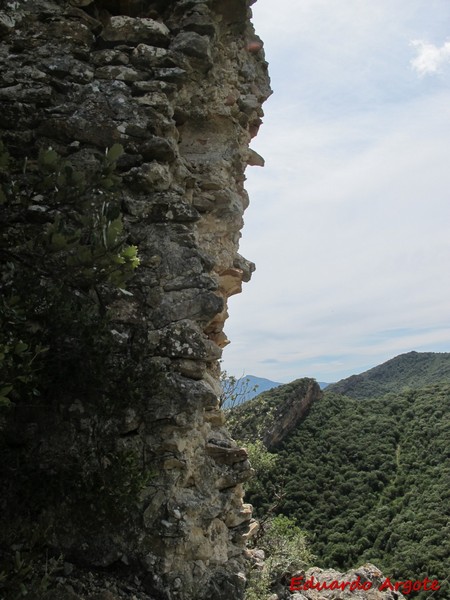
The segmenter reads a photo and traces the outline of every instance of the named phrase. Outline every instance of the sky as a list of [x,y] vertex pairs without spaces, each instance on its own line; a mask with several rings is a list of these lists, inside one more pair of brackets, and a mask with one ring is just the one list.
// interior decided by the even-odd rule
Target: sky
[[440,0],[261,0],[252,6],[254,28],[263,41],[274,93],[264,106],[264,124],[250,146],[265,158],[266,167],[248,167],[246,187],[252,201],[246,212],[239,253],[256,263],[257,270],[240,295],[229,298],[229,318],[224,329],[232,343],[224,350],[222,367],[237,377],[250,374],[285,383],[304,376],[328,383],[364,371],[406,351],[450,352],[450,1]]

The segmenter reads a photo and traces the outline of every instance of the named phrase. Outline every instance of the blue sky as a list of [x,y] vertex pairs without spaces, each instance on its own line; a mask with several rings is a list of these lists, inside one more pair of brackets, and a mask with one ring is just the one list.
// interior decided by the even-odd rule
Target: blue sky
[[224,351],[223,368],[235,375],[250,374],[284,382],[308,375],[327,382],[358,373],[406,351],[450,351],[450,19],[450,2],[438,0],[259,0],[253,7],[255,29],[264,42],[274,94],[265,105],[264,124],[251,146],[267,160],[265,168],[248,167],[246,182],[252,204],[246,212],[240,252],[258,265],[254,276],[241,295],[230,298],[226,332],[232,343]]

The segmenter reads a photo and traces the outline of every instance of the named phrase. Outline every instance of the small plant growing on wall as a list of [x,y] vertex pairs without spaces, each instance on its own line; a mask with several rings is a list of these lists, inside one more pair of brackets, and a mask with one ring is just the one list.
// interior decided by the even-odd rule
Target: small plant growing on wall
[[1,293],[0,314],[0,409],[8,408],[22,397],[38,396],[42,393],[49,370],[54,371],[77,345],[79,354],[83,335],[86,347],[94,332],[97,336],[106,335],[105,320],[107,313],[106,296],[111,289],[122,290],[138,265],[137,247],[127,243],[123,228],[120,197],[120,177],[115,173],[116,161],[124,150],[117,144],[110,148],[91,173],[82,172],[50,148],[40,151],[36,159],[16,164],[0,141],[0,203],[3,215],[0,224]]

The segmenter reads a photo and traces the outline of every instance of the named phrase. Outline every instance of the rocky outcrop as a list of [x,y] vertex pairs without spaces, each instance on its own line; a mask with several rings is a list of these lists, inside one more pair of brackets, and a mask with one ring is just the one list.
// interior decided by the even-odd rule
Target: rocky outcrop
[[[243,213],[249,202],[244,186],[246,165],[260,165],[264,161],[247,147],[261,124],[261,105],[270,93],[262,46],[250,23],[250,0],[70,0],[22,0],[0,3],[1,136],[14,157],[32,159],[49,147],[87,171],[109,147],[120,143],[125,151],[118,161],[125,226],[130,242],[138,247],[141,263],[125,294],[118,294],[108,307],[114,319],[115,361],[130,365],[130,384],[114,407],[99,389],[97,400],[64,388],[38,416],[31,408],[13,416],[7,440],[10,456],[18,445],[26,456],[36,491],[35,515],[49,546],[72,562],[93,569],[121,569],[136,576],[146,593],[161,599],[199,600],[242,598],[244,585],[243,546],[252,511],[243,502],[243,482],[252,474],[245,450],[239,449],[223,427],[225,417],[219,408],[218,361],[228,340],[222,329],[227,316],[227,297],[240,291],[242,282],[248,281],[255,266],[237,254]],[[10,484],[2,506],[5,519],[25,518],[14,513],[14,485]],[[140,476],[140,485],[130,485],[130,473]]]
[[322,397],[322,392],[319,385],[314,379],[302,378],[269,390],[238,406],[229,411],[227,424],[235,439],[240,440],[245,443],[253,442],[257,439],[261,440],[268,450],[274,450],[293,431],[297,428],[308,413],[311,405]]
[[313,402],[317,400],[321,397],[321,392],[319,384],[314,380],[309,380],[306,389],[302,386],[299,388],[294,388],[290,394],[279,403],[273,414],[273,419],[270,428],[264,433],[263,442],[269,451],[278,446],[298,425],[307,414]]

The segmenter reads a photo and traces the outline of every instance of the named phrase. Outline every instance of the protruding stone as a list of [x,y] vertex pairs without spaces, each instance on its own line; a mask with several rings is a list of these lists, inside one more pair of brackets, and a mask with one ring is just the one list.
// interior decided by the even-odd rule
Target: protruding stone
[[264,167],[265,163],[265,161],[263,157],[253,150],[249,149],[247,161],[248,166],[257,166]]
[[206,447],[206,453],[210,456],[217,462],[230,465],[241,462],[245,461],[248,457],[247,451],[243,448],[236,447],[230,448],[225,448],[217,445],[213,443],[208,443]]
[[218,347],[222,349],[227,346],[230,342],[226,335],[223,331],[218,331],[220,332],[213,332],[209,334],[208,335],[209,339],[215,343]]
[[99,79],[114,80],[122,81],[127,82],[132,82],[140,80],[142,77],[136,70],[130,67],[122,65],[114,65],[112,66],[106,66],[96,69],[95,73],[95,77]]
[[247,521],[251,521],[252,513],[253,508],[251,504],[242,504],[241,509],[237,512],[230,512],[227,516],[225,520],[226,525],[231,528],[236,527]]
[[254,263],[237,254],[234,260],[234,266],[242,271],[242,278],[244,282],[250,281],[253,272],[255,271],[256,267]]
[[236,294],[241,293],[242,289],[243,271],[240,269],[233,268],[229,268],[221,272],[219,276],[219,282],[220,290],[223,291],[226,296],[229,297]]
[[252,523],[251,521],[248,531],[241,536],[246,540],[248,540],[255,536],[258,531],[259,531],[260,527],[259,523],[257,521],[253,521]]

